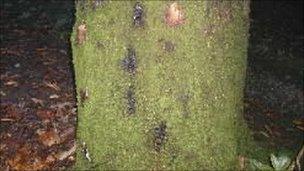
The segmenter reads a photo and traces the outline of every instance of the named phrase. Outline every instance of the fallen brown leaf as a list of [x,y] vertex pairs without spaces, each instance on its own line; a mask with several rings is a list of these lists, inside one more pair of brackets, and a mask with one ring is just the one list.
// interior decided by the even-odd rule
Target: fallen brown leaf
[[60,91],[61,90],[59,86],[57,85],[56,81],[46,82],[44,80],[44,84],[48,87],[53,89],[57,91]]
[[265,137],[270,138],[270,137],[266,132],[262,131],[258,132],[260,133],[265,136]]
[[36,48],[36,51],[44,51],[48,48],[43,47],[41,48]]
[[31,98],[31,99],[35,104],[39,104],[39,105],[43,106],[44,102],[43,104],[43,101],[37,98]]
[[49,155],[46,159],[45,163],[46,162],[47,163],[51,163],[55,161],[56,160],[54,156],[53,155]]
[[0,118],[1,122],[12,122],[16,120],[9,118],[1,118],[1,120]]
[[0,91],[0,95],[2,96],[6,96],[6,93],[2,91]]
[[21,54],[24,53],[19,51],[13,50],[8,50],[2,51],[1,49],[1,54],[4,55],[10,55],[21,56]]
[[239,165],[239,169],[240,171],[245,170],[245,162],[246,158],[243,156],[239,155],[238,157]]
[[60,138],[58,134],[58,133],[53,130],[49,131],[44,131],[38,130],[37,133],[39,136],[39,138],[40,142],[46,146],[50,146],[49,147],[55,144],[61,143],[60,142]]
[[75,129],[72,127],[70,127],[66,129],[60,134],[61,143],[62,142],[66,140],[70,137],[73,137],[75,133]]
[[54,95],[50,95],[49,98],[52,99],[56,99],[60,97],[56,94],[52,94]]
[[42,168],[46,168],[46,167],[45,163],[41,160],[41,158],[33,154],[31,148],[28,146],[30,145],[26,145],[19,149],[12,159],[8,160],[8,163],[11,169],[14,170],[41,170]]
[[45,110],[39,109],[36,113],[38,117],[44,121],[49,121],[54,118],[55,114],[55,112],[49,110]]
[[295,119],[294,121],[293,119],[293,124],[296,126],[304,127],[304,119]]
[[12,86],[17,87],[18,86],[18,82],[14,81],[7,81],[7,83],[6,81],[4,85],[8,86]]
[[264,127],[270,135],[273,135],[273,132],[271,128],[269,127],[271,126],[265,125],[264,126]]
[[304,131],[304,127],[302,126],[297,126],[295,127],[301,130]]
[[75,153],[76,149],[76,144],[74,144],[72,148],[67,151],[61,152],[56,155],[56,158],[59,160],[63,160],[70,156],[71,155]]
[[0,120],[5,121],[5,120],[8,121],[9,119],[14,120],[18,120],[20,116],[20,113],[17,111],[19,111],[16,107],[16,106],[8,104],[1,104],[0,107],[0,112],[2,115],[1,117],[3,118]]

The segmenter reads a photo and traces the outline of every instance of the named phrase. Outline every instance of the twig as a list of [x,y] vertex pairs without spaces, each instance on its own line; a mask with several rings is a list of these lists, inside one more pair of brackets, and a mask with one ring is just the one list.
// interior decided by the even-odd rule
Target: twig
[[295,159],[290,165],[288,168],[288,171],[291,171],[295,170],[295,166],[296,167],[298,171],[302,170],[301,169],[301,164],[300,162],[304,154],[304,143],[302,147],[300,150]]
[[14,119],[6,118],[1,118],[1,122],[11,122],[16,121]]
[[56,156],[59,160],[63,160],[72,155],[76,150],[76,144],[74,144],[72,148],[67,151],[62,152],[56,155]]
[[52,81],[48,82],[44,81],[44,84],[48,87],[53,89],[57,91],[58,91],[62,90],[60,88],[55,81]]
[[71,107],[72,105],[73,104],[69,102],[66,102],[62,103],[58,103],[54,105],[49,106],[51,107],[49,108],[54,109],[56,110],[56,114],[58,115],[62,115],[61,114],[66,108],[67,107]]
[[52,105],[49,107],[53,109],[56,108],[61,108],[59,109],[64,108],[67,106],[71,106],[73,104],[69,102],[65,102],[63,103],[58,103],[54,105]]
[[82,145],[82,151],[86,159],[90,162],[93,160],[91,159],[90,156],[87,146],[85,142],[83,142]]
[[304,144],[301,149],[296,158],[296,164],[299,171],[301,170],[301,166],[300,161],[303,156],[304,152]]

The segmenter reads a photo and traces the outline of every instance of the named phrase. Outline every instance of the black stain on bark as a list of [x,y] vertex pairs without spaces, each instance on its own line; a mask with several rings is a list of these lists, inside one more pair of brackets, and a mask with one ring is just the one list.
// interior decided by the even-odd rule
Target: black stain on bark
[[137,62],[136,53],[134,49],[133,48],[129,48],[128,51],[127,56],[123,59],[122,64],[124,70],[125,70],[132,75],[135,75],[137,67]]
[[143,26],[144,24],[144,9],[142,5],[138,2],[137,2],[134,7],[133,16],[133,22],[134,26],[139,27]]
[[154,150],[158,152],[161,152],[161,150],[164,146],[165,143],[167,139],[167,126],[165,121],[161,121],[159,125],[158,126],[154,128]]
[[136,108],[136,104],[135,91],[133,86],[130,86],[127,91],[126,93],[127,103],[127,113],[128,115],[132,115],[135,114]]

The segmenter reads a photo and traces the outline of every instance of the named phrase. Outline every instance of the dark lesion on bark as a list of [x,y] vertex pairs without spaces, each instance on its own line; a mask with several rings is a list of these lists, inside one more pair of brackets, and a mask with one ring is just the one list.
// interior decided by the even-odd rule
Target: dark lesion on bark
[[165,143],[167,140],[167,126],[166,121],[161,121],[158,126],[157,126],[153,129],[154,137],[154,150],[159,153],[164,147]]
[[103,5],[105,2],[105,0],[93,0],[92,3],[92,9],[95,10],[99,7]]
[[181,104],[181,112],[182,116],[187,117],[189,116],[190,112],[189,106],[190,94],[188,93],[182,93],[178,96],[178,100]]
[[163,47],[164,50],[168,52],[173,52],[175,49],[175,44],[173,42],[169,41],[165,41]]
[[77,5],[80,7],[81,11],[89,11],[87,10],[91,9],[95,11],[98,8],[102,6],[106,3],[106,0],[76,0]]
[[204,1],[205,5],[205,8],[206,14],[208,17],[211,16],[212,13],[215,8],[219,8],[220,6],[224,1],[222,0],[211,0],[213,1],[206,0],[208,1]]
[[144,8],[141,3],[137,2],[136,3],[134,7],[133,14],[133,22],[134,26],[139,27],[144,26]]
[[136,109],[136,105],[135,90],[133,86],[130,86],[127,90],[126,94],[127,104],[127,113],[128,115],[132,115],[135,114]]
[[135,49],[131,48],[128,48],[128,52],[126,56],[122,61],[122,65],[123,69],[127,71],[129,74],[134,75],[135,75],[137,66],[137,61]]

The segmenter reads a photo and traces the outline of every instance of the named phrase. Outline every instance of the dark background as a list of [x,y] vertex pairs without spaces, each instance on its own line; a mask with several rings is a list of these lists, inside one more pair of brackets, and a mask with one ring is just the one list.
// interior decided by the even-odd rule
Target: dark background
[[[72,165],[75,160],[75,156],[70,156],[61,160],[57,159],[71,151],[75,142],[76,117],[75,88],[73,77],[73,67],[71,63],[72,53],[69,39],[74,22],[75,2],[71,0],[1,0],[0,20],[1,24],[0,46],[1,50],[0,66],[1,78],[0,87],[1,107],[0,116],[1,120],[0,131],[0,171],[8,168],[21,169],[64,168]],[[304,38],[303,29],[303,1],[252,1],[250,19],[250,44],[248,48],[248,64],[245,94],[245,109],[244,116],[253,132],[256,141],[265,149],[276,150],[286,149],[295,153],[300,147],[303,137],[303,131],[299,129],[303,123],[303,43]]]

